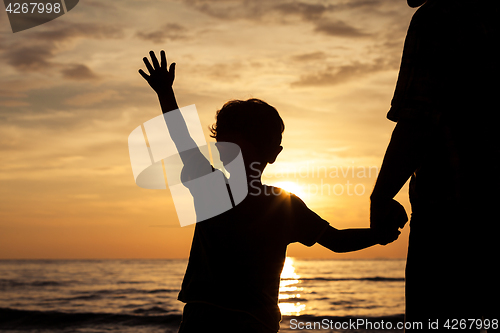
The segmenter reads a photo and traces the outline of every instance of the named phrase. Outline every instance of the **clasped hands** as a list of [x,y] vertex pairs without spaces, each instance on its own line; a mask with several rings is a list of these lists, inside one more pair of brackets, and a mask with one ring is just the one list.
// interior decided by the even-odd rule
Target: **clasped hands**
[[370,228],[376,232],[380,244],[385,245],[397,239],[400,233],[399,229],[404,227],[408,219],[408,217],[404,208],[400,203],[393,199],[377,199],[372,197],[370,211]]

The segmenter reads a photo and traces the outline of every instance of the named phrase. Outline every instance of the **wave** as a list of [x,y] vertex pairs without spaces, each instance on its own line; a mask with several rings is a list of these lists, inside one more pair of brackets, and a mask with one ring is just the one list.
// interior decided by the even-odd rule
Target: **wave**
[[392,282],[405,281],[404,277],[399,278],[399,277],[394,278],[390,277],[376,277],[354,278],[332,278],[316,277],[314,278],[283,278],[280,280],[290,280],[311,281],[362,281],[383,282]]
[[66,286],[77,283],[81,282],[73,280],[63,281],[54,281],[50,280],[32,281],[27,282],[10,279],[0,279],[0,290],[8,288],[23,287],[39,287],[62,286]]
[[157,306],[156,306],[149,308],[145,309],[141,308],[133,310],[133,313],[140,314],[153,314],[164,313],[168,313],[169,311]]
[[[180,324],[181,318],[181,314],[168,314],[169,311],[156,306],[148,309],[138,309],[134,311],[137,315],[127,314],[101,313],[84,312],[70,313],[58,311],[47,311],[23,310],[8,308],[0,308],[0,329],[35,329],[39,328],[50,329],[61,329],[71,327],[89,327],[112,325],[135,326],[161,326],[176,327]],[[282,324],[285,324],[295,317],[301,321],[310,321],[312,322],[321,321],[325,319],[339,322],[362,319],[366,319],[374,321],[397,322],[401,322],[404,318],[403,314],[392,315],[373,317],[365,316],[361,317],[347,316],[317,316],[311,315],[289,316],[283,316]]]
[[[143,315],[134,315],[122,314],[85,312],[71,313],[56,311],[21,310],[8,308],[0,308],[0,329],[24,329],[43,328],[58,329],[76,326],[80,327],[85,326],[93,326],[110,324],[130,326],[145,325],[165,325],[170,326],[175,325],[179,325],[181,318],[181,314],[164,314],[169,311],[156,307],[148,309],[139,309],[134,311]],[[163,315],[155,315],[158,313],[163,313]],[[144,315],[145,314],[154,314],[152,315]]]
[[179,289],[153,289],[149,290],[145,289],[127,288],[123,289],[104,289],[95,291],[87,292],[82,291],[78,294],[82,294],[86,297],[88,294],[97,296],[106,295],[113,295],[117,294],[121,295],[125,294],[129,295],[130,294],[155,294],[168,293],[179,292]]
[[[75,285],[86,285],[82,281],[72,280],[62,280],[57,281],[49,280],[22,281],[14,279],[0,279],[0,290],[8,288],[23,287],[49,287],[53,286],[55,287]],[[142,284],[151,282],[153,281],[117,281],[116,284]],[[164,290],[169,290],[167,289],[161,289]]]

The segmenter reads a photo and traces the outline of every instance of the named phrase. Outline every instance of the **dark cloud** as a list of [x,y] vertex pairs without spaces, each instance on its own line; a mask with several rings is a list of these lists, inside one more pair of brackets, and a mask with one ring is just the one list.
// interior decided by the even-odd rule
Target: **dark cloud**
[[240,1],[224,0],[220,1],[204,0],[186,0],[186,3],[201,12],[207,15],[220,19],[230,20],[243,19],[247,19],[261,21],[265,15],[269,13],[269,2],[258,0],[244,0]]
[[54,45],[49,45],[37,44],[35,45],[16,45],[5,51],[3,57],[8,64],[20,71],[39,71],[53,67],[49,60],[54,56]]
[[309,21],[316,19],[335,7],[332,5],[325,5],[321,3],[312,3],[300,1],[276,1],[254,0],[220,0],[216,1],[210,0],[186,0],[185,2],[192,7],[205,14],[216,18],[228,20],[245,19],[260,21],[267,19],[273,21],[277,20],[279,21],[285,18],[284,16],[291,16],[298,17],[304,20]]
[[73,22],[69,24],[57,21],[52,24],[50,29],[37,31],[33,34],[33,40],[41,40],[55,43],[56,42],[61,42],[79,38],[102,39],[116,39],[124,37],[123,31],[121,28],[104,24],[83,23]]
[[[272,12],[287,15],[297,15],[307,20],[311,20],[316,19],[327,13],[337,13],[348,10],[352,10],[370,12],[383,12],[387,2],[383,0],[345,0],[327,4],[323,1],[315,1],[275,0],[276,1],[258,0],[185,0],[184,2],[190,6],[208,15],[219,18],[231,19],[250,18],[259,18],[255,14],[264,15]],[[392,2],[389,7],[393,7]]]
[[161,28],[157,30],[149,32],[137,32],[136,36],[142,39],[151,41],[154,43],[162,43],[167,40],[173,40],[184,39],[188,38],[186,32],[187,34],[187,29],[183,26],[179,24],[173,23],[167,23]]
[[64,78],[74,80],[94,80],[99,78],[99,76],[93,72],[90,68],[83,64],[74,64],[62,70],[61,71],[62,74]]
[[345,23],[345,22],[339,20],[335,21],[326,20],[316,23],[315,31],[323,33],[331,36],[346,37],[354,38],[363,37],[369,36],[371,34],[365,33],[354,27]]
[[[98,24],[78,23],[67,24],[63,22],[56,21],[51,24],[49,29],[35,31],[27,37],[22,39],[22,41],[16,40],[10,44],[6,43],[0,46],[0,57],[6,60],[7,64],[22,72],[35,72],[50,69],[57,65],[51,61],[64,46],[80,38],[99,39],[113,39],[120,38],[124,35],[122,29],[110,26]],[[81,74],[84,74],[85,69],[79,68],[73,68]]]
[[355,10],[363,9],[374,10],[381,7],[384,3],[384,0],[360,0],[356,1],[348,1],[343,3],[338,6],[339,9],[357,9]]
[[380,5],[380,0],[375,0],[353,1],[345,3],[335,4],[329,4],[299,1],[234,1],[226,0],[220,1],[198,0],[186,0],[186,3],[205,14],[220,19],[231,20],[244,19],[262,22],[276,22],[290,24],[294,22],[298,19],[303,22],[314,24],[314,31],[332,36],[353,37],[362,37],[370,35],[353,26],[334,18],[344,11],[349,10],[369,10],[375,8]]
[[303,62],[319,60],[323,60],[327,58],[327,54],[321,51],[317,51],[317,52],[306,53],[292,56],[291,59],[294,61]]
[[272,9],[282,14],[287,15],[296,15],[307,21],[311,21],[319,18],[334,7],[331,5],[327,6],[322,4],[313,4],[301,2],[287,2],[285,3],[279,4],[272,7]]
[[378,72],[397,68],[394,64],[382,59],[378,59],[371,63],[365,63],[355,62],[345,65],[336,67],[332,66],[327,67],[324,71],[312,74],[302,75],[298,81],[292,82],[291,87],[318,86],[324,86],[335,85],[346,82],[350,80],[355,79]]

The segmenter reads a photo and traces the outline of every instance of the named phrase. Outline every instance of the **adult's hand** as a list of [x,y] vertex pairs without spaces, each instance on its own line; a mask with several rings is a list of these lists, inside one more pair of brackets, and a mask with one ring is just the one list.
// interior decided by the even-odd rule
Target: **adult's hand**
[[372,198],[371,202],[370,213],[370,228],[375,229],[382,230],[403,228],[408,220],[407,214],[404,208],[400,203],[393,199],[378,199]]

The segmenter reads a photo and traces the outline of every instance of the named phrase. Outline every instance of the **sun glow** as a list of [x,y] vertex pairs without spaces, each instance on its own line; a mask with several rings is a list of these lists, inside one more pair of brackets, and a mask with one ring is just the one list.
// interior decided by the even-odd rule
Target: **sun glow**
[[280,286],[279,293],[279,307],[282,315],[299,315],[306,309],[306,305],[296,300],[300,299],[300,293],[304,288],[299,287],[300,281],[300,276],[295,272],[294,261],[291,257],[287,257],[285,261],[281,276]]
[[292,193],[301,198],[303,198],[306,196],[306,192],[304,191],[303,186],[302,186],[295,182],[289,181],[284,181],[280,182],[277,182],[272,184],[272,186],[278,187],[288,192]]

